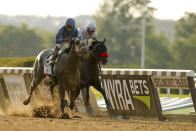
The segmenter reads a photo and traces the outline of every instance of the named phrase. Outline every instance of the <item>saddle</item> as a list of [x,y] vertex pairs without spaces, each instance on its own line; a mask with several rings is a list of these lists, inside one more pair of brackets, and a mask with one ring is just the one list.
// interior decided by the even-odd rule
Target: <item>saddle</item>
[[63,51],[61,50],[59,50],[57,58],[55,59],[55,63],[53,64],[49,64],[49,62],[52,58],[52,55],[50,55],[47,59],[46,57],[46,61],[44,65],[44,74],[49,75],[55,76],[55,74],[54,69],[57,62],[63,53]]

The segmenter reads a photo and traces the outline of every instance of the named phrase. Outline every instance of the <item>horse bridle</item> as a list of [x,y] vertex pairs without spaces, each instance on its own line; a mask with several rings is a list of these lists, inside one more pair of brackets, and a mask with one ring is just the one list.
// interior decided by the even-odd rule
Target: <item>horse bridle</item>
[[[95,58],[97,62],[99,67],[99,71],[101,72],[101,64],[100,66],[101,57],[106,55],[106,57],[108,57],[108,53],[107,55],[106,52],[103,52],[102,53],[97,55],[92,51],[89,53]],[[103,53],[104,53],[104,55],[102,55]],[[94,46],[97,44],[93,45]],[[92,48],[91,50],[93,50]]]

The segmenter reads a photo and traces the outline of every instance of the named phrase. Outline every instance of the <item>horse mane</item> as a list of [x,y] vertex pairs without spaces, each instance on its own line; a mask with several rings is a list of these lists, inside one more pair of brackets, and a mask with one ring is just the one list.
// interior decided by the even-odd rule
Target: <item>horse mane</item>
[[91,45],[94,46],[99,43],[102,43],[102,41],[95,40],[91,42]]
[[89,49],[90,50],[94,48],[94,46],[100,43],[102,43],[102,41],[101,41],[96,40],[92,41],[90,46]]
[[91,42],[91,45],[94,46],[99,43],[105,43],[106,40],[105,37],[103,41],[101,41],[95,40]]

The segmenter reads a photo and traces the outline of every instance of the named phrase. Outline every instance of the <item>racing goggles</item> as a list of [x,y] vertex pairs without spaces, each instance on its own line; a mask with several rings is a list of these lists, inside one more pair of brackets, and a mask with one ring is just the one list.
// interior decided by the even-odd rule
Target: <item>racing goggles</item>
[[94,32],[96,31],[88,28],[88,30],[86,31],[90,32]]
[[66,25],[66,28],[70,28],[72,29],[74,28],[70,25]]

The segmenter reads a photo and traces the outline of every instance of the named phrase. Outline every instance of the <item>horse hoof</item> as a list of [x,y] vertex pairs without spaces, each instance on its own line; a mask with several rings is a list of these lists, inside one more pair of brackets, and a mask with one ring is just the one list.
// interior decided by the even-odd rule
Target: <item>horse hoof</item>
[[62,113],[60,118],[63,119],[70,119],[72,118],[68,115],[70,114],[64,113]]
[[75,115],[75,112],[72,108],[72,110],[69,110],[69,115],[72,119]]
[[25,100],[23,103],[24,105],[28,105],[29,101]]
[[92,117],[93,116],[93,112],[91,106],[89,104],[87,107],[86,105],[86,109],[88,116]]
[[110,105],[107,107],[110,109],[112,109],[112,106]]
[[111,111],[112,107],[112,106],[110,102],[108,102],[110,101],[106,102],[106,106],[108,110],[109,108]]
[[64,100],[64,106],[69,107],[69,104],[67,100]]
[[85,104],[85,106],[90,106],[90,105],[89,101],[86,101]]

